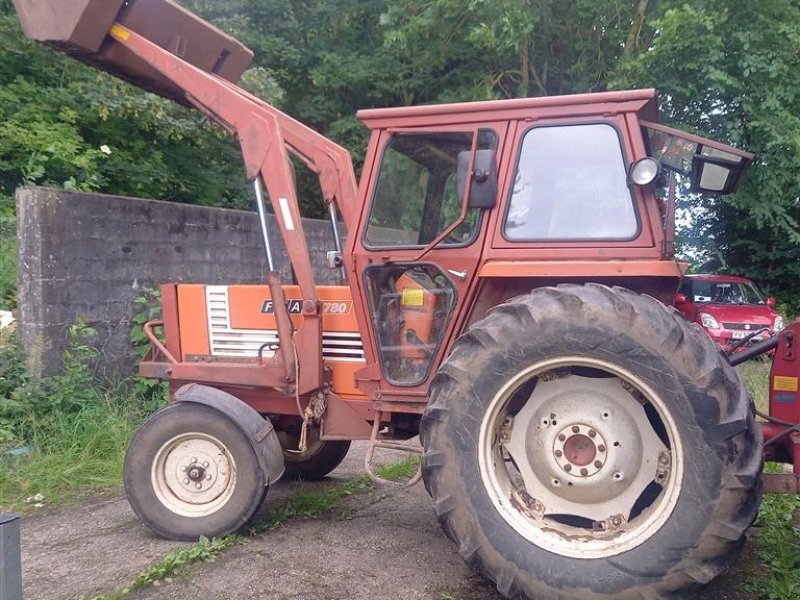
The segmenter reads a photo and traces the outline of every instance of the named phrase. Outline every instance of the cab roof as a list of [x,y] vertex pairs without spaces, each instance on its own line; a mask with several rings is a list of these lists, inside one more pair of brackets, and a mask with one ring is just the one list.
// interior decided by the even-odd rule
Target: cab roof
[[644,120],[658,121],[657,92],[653,88],[633,90],[514,99],[371,109],[364,109],[357,112],[357,117],[370,129],[463,124],[510,120],[601,115],[606,113],[639,112]]

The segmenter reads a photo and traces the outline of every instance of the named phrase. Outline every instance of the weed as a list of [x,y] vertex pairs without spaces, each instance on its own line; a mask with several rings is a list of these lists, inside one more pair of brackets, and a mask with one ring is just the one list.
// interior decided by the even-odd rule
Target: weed
[[[792,598],[800,598],[800,532],[794,527],[793,518],[794,512],[800,509],[800,496],[783,494],[765,494],[759,512],[757,523],[760,527],[760,532],[756,539],[758,555],[767,571],[754,575],[746,586],[764,600],[786,600]],[[770,463],[764,469],[770,472],[778,472],[782,470],[781,465]]]
[[770,369],[770,363],[754,360],[750,360],[737,367],[744,380],[749,392],[753,398],[758,410],[764,413],[768,413],[769,395],[769,390],[768,381]]
[[16,221],[14,205],[14,198],[0,193],[0,310],[10,310],[16,306],[17,287],[16,276]]
[[[25,511],[24,498],[41,493],[48,502],[57,502],[89,490],[99,491],[119,488],[125,451],[136,426],[160,403],[160,398],[147,401],[123,388],[104,390],[94,381],[89,366],[96,352],[84,341],[94,333],[85,323],[78,322],[70,329],[71,343],[63,358],[64,369],[60,375],[40,380],[29,379],[13,336],[4,336],[0,343],[0,442],[0,507]],[[7,456],[6,451],[16,446],[30,446],[34,451],[17,458]]]
[[[758,555],[766,570],[752,576],[747,585],[760,598],[771,600],[785,600],[791,598],[800,598],[800,535],[793,525],[793,513],[800,508],[800,495],[765,494],[759,512],[758,523],[760,527],[760,532],[756,539],[756,544],[759,549]],[[768,382],[770,367],[769,363],[754,361],[749,361],[742,364],[739,369],[759,410],[764,413],[769,411]],[[775,463],[766,465],[765,470],[771,472],[780,472],[781,466]]]
[[401,461],[383,466],[378,468],[377,475],[382,478],[394,481],[410,479],[416,474],[420,463],[420,456],[410,456]]
[[[209,540],[202,536],[197,544],[185,549],[171,551],[155,563],[137,575],[131,584],[106,595],[95,596],[92,600],[118,600],[137,590],[163,582],[170,583],[174,576],[183,574],[190,565],[199,562],[209,562],[226,549],[234,545],[248,543],[250,538],[265,531],[276,529],[291,521],[312,519],[338,510],[347,511],[351,514],[355,511],[345,506],[345,501],[350,497],[366,495],[376,491],[367,475],[362,475],[341,483],[320,490],[298,489],[287,498],[272,508],[265,519],[253,526],[246,536],[235,534]],[[419,459],[413,458],[379,468],[377,473],[386,479],[393,480],[409,476],[415,472]]]

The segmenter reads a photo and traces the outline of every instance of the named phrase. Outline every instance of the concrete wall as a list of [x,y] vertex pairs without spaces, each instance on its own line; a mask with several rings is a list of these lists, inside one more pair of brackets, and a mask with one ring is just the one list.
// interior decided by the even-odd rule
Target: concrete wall
[[[134,311],[134,299],[141,294],[141,287],[176,281],[214,284],[263,282],[268,269],[256,213],[34,187],[17,189],[19,332],[31,372],[39,376],[58,372],[68,340],[68,327],[81,316],[97,331],[93,344],[100,352],[96,369],[98,376],[111,378],[134,372],[136,364],[129,341],[130,321]],[[330,224],[326,221],[305,220],[304,224],[318,283],[337,283],[337,272],[323,268],[325,252],[334,248]],[[275,221],[269,216],[274,258],[285,282],[291,282],[291,272]]]

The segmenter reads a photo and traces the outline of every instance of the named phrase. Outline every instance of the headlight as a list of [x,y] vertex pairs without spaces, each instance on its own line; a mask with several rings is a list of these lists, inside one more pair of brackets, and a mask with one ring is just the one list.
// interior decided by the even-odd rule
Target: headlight
[[637,161],[632,165],[629,176],[629,180],[637,186],[642,186],[651,184],[659,176],[661,169],[661,165],[659,161],[651,157],[646,157]]
[[774,327],[773,328],[775,332],[777,332],[781,331],[784,327],[784,322],[782,317],[781,316],[777,316],[774,323]]
[[717,320],[711,315],[707,313],[700,313],[699,316],[700,317],[702,326],[707,328],[714,329],[720,329],[720,326]]

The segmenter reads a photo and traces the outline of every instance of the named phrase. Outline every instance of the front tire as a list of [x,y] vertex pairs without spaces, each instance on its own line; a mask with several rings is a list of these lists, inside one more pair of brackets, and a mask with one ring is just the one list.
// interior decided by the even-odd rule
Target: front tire
[[285,469],[283,480],[295,480],[314,481],[322,479],[342,463],[348,452],[351,444],[350,440],[321,440],[319,427],[310,427],[308,433],[307,448],[303,453],[295,451],[299,443],[300,434],[299,427],[293,430],[277,432],[283,451]]
[[422,421],[423,475],[441,524],[469,564],[492,579],[503,596],[572,600],[639,598],[656,599],[709,581],[729,564],[743,544],[745,531],[755,517],[760,497],[761,451],[750,402],[741,379],[704,335],[656,300],[621,289],[590,284],[542,288],[499,306],[460,338],[432,383],[428,409]]
[[202,535],[209,537],[226,535],[239,529],[251,518],[262,502],[266,493],[266,480],[252,446],[240,429],[222,413],[208,406],[190,402],[178,402],[163,408],[151,416],[134,435],[126,455],[124,470],[124,486],[130,505],[139,518],[159,536],[169,539],[187,541],[195,540]]

